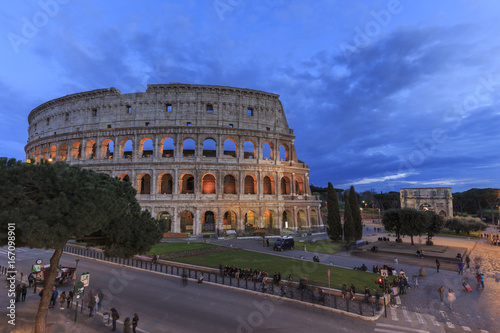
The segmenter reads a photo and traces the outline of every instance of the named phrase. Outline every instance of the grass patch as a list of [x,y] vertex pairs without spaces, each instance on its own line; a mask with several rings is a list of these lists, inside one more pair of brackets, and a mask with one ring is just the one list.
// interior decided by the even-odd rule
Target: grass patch
[[192,243],[183,243],[185,242],[174,243],[169,242],[167,243],[161,243],[155,244],[147,254],[151,255],[158,254],[162,254],[176,252],[191,250],[196,249],[215,247],[216,245],[209,244],[196,242]]
[[304,250],[304,248],[311,252],[316,252],[320,253],[331,254],[336,253],[342,251],[344,243],[335,243],[329,240],[321,240],[313,243],[306,241],[295,241],[295,249],[300,250]]
[[178,259],[177,262],[201,266],[214,268],[218,269],[220,264],[231,266],[263,270],[268,272],[272,278],[275,272],[280,272],[282,279],[287,281],[289,273],[293,275],[293,280],[297,282],[304,276],[308,278],[310,284],[326,287],[328,287],[328,281],[327,270],[331,269],[331,275],[330,286],[336,289],[340,289],[343,283],[349,284],[354,283],[358,293],[363,293],[365,286],[367,286],[373,291],[379,287],[374,283],[380,275],[371,273],[354,270],[335,267],[328,265],[295,259],[243,250],[235,250],[227,252],[209,254]]
[[455,233],[457,232],[447,229],[443,229],[439,235],[436,236],[441,236],[459,238],[465,238],[463,239],[472,238],[477,238],[479,234],[480,233],[484,233],[479,231],[475,232],[470,232],[470,235],[458,234]]

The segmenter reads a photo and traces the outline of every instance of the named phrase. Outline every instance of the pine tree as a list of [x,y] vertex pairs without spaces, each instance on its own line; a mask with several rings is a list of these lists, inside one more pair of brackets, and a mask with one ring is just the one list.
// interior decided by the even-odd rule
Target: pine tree
[[337,194],[335,189],[331,183],[328,183],[328,189],[327,206],[328,210],[327,221],[327,231],[329,238],[334,241],[338,241],[342,240],[342,227],[338,202]]
[[355,191],[353,186],[351,186],[349,192],[348,200],[352,215],[353,220],[354,234],[354,240],[358,240],[362,239],[363,227],[362,219],[357,198],[357,195]]

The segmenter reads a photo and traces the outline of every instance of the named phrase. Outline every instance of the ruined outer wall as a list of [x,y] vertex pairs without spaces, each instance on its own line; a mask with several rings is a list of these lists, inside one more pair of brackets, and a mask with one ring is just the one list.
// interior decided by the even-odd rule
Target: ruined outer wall
[[[181,222],[185,212],[191,213],[193,221],[192,232],[200,235],[208,211],[214,213],[216,230],[235,229],[240,232],[245,228],[248,212],[255,216],[255,225],[276,229],[307,230],[322,227],[319,211],[320,200],[310,194],[308,166],[297,159],[294,146],[295,135],[289,127],[278,95],[255,90],[216,86],[174,84],[149,85],[146,92],[125,94],[114,88],[78,93],[49,101],[32,110],[29,116],[29,138],[25,150],[28,159],[38,162],[43,159],[62,160],[130,181],[138,191],[138,200],[142,207],[151,211],[153,216],[168,213],[172,220],[172,232],[182,231]],[[215,178],[214,191],[204,194],[204,181]],[[228,175],[232,176],[235,190],[228,194],[225,183]],[[225,225],[228,211],[234,213],[236,224],[231,227]],[[186,192],[186,174],[194,179],[194,191]],[[246,194],[249,176],[254,179],[254,194]],[[215,150],[204,150],[205,140],[215,140]],[[195,140],[194,148],[189,152],[184,145],[186,139]],[[165,184],[171,176],[171,190],[164,191]],[[227,151],[226,145],[231,140],[235,151]],[[149,139],[153,148],[146,148],[145,143]],[[263,148],[264,144],[268,145],[267,157]],[[167,141],[173,142],[173,147],[166,147]],[[126,147],[127,140],[132,142],[131,148]],[[247,144],[254,147],[247,151]]]

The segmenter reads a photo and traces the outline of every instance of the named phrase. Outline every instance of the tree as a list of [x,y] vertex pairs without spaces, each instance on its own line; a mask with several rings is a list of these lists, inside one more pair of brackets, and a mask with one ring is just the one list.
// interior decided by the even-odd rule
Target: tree
[[483,222],[477,218],[470,218],[457,217],[446,220],[445,227],[451,230],[455,231],[456,234],[464,234],[469,235],[471,231],[478,231],[487,229],[487,224]]
[[404,208],[399,211],[401,224],[401,231],[406,235],[410,236],[411,240],[411,245],[414,245],[414,236],[419,236],[427,231],[429,221],[426,217],[425,212],[421,211],[411,208]]
[[400,242],[401,242],[400,237],[402,225],[402,222],[401,222],[399,210],[395,209],[392,209],[385,211],[382,218],[382,224],[387,231],[396,233],[397,240],[395,241]]
[[444,226],[444,218],[434,212],[429,210],[424,212],[427,220],[427,240],[426,244],[428,245],[432,245],[432,241],[431,240],[434,235],[439,234],[442,230]]
[[355,239],[355,235],[354,222],[352,214],[352,210],[350,207],[350,203],[348,199],[347,195],[344,195],[345,204],[344,209],[344,240],[348,243],[353,240]]
[[333,241],[337,241],[342,240],[342,227],[338,202],[337,192],[331,183],[329,181],[328,185],[328,189],[327,206],[328,210],[327,221],[327,231],[329,238],[333,240]]
[[350,207],[353,220],[354,232],[354,236],[355,240],[363,239],[362,238],[363,226],[361,214],[356,192],[355,191],[353,186],[351,186],[349,192],[348,200],[349,202],[349,207]]
[[374,197],[377,202],[378,205],[383,211],[389,209],[397,209],[401,207],[400,196],[400,192],[391,191],[386,193],[375,194]]
[[[140,254],[150,249],[152,245],[160,241],[165,227],[165,221],[153,219],[148,212],[142,212],[135,196],[137,192],[130,184],[108,176],[61,162],[51,163],[28,164],[12,159],[0,158],[0,232],[6,234],[9,224],[15,225],[15,247],[27,246],[32,248],[55,249],[50,261],[50,271],[44,282],[44,290],[51,290],[57,275],[59,262],[64,246],[70,239],[91,237],[90,243],[103,245],[106,256],[130,257],[135,254]],[[47,310],[51,296],[51,292],[44,292],[36,314],[35,332],[44,333]],[[2,244],[6,243],[7,237],[1,237]]]

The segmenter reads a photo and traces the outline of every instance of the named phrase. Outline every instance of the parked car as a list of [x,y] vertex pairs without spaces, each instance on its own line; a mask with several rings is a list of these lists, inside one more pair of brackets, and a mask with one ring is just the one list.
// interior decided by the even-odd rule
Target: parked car
[[293,249],[294,247],[294,239],[291,237],[280,237],[282,238],[278,238],[275,243],[273,249],[276,251],[280,251]]

